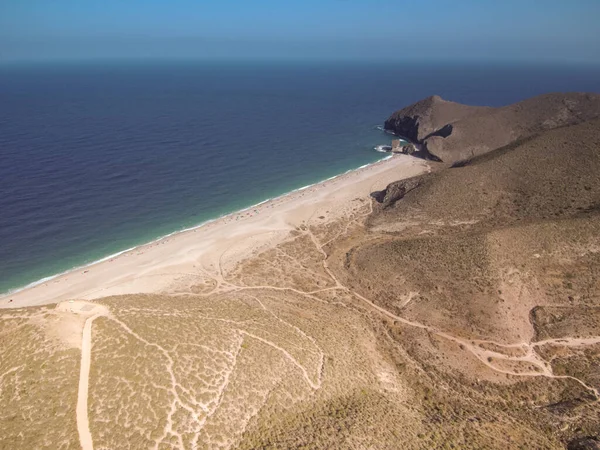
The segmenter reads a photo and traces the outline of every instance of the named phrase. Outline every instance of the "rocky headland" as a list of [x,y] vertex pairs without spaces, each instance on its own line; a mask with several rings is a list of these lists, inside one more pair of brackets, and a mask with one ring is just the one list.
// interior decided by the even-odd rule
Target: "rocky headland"
[[427,98],[393,113],[385,122],[384,128],[397,135],[407,138],[420,146],[426,157],[452,164],[480,155],[544,131],[559,127],[577,124],[600,116],[600,95],[591,93],[551,93],[532,98],[510,105],[497,108],[465,105],[445,100],[436,95]]

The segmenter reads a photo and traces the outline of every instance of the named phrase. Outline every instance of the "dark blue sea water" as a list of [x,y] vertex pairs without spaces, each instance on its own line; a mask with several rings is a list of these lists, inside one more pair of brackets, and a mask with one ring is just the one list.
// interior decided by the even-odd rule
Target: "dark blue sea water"
[[18,65],[0,67],[0,293],[170,233],[380,159],[383,155],[372,150],[375,145],[389,142],[389,138],[375,128],[394,110],[434,93],[455,101],[498,106],[550,91],[600,91],[600,69],[591,67],[435,65],[332,63],[117,63]]

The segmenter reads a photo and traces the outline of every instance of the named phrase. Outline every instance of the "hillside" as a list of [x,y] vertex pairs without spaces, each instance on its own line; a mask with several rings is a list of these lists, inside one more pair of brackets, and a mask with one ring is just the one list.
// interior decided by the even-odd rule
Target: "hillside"
[[468,106],[444,100],[438,96],[430,97],[393,113],[385,122],[386,129],[420,144],[432,159],[437,159],[449,163],[465,160],[504,146],[542,131],[583,122],[600,116],[600,95],[584,93],[553,93],[536,97],[503,107],[493,108]]
[[[496,392],[500,385],[525,383],[529,375],[542,374],[550,380],[557,377],[576,382],[571,387],[587,386],[584,391],[570,392],[564,390],[554,401],[540,400],[543,391],[529,382],[525,398],[551,423],[569,423],[569,433],[597,435],[599,429],[600,351],[600,119],[545,132],[473,159],[458,167],[391,184],[387,189],[374,195],[379,201],[368,221],[368,232],[359,240],[351,239],[334,251],[335,266],[347,284],[379,306],[405,320],[421,324],[429,333],[420,333],[398,321],[391,328],[390,335],[416,359],[444,379],[458,379],[477,385],[482,382]],[[477,348],[471,350],[463,343],[455,348],[446,334],[463,339]]]

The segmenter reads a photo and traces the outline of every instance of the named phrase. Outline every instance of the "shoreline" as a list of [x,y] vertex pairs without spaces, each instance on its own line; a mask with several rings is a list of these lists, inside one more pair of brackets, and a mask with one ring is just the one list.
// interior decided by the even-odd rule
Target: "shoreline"
[[[87,275],[93,270],[114,262],[123,261],[131,256],[140,256],[153,249],[198,232],[213,233],[220,227],[228,227],[227,231],[236,235],[242,234],[252,236],[252,230],[245,230],[239,226],[230,231],[231,226],[251,219],[276,218],[282,213],[294,214],[295,207],[306,207],[311,202],[311,198],[305,198],[305,193],[321,192],[335,183],[349,185],[343,182],[353,177],[366,174],[371,171],[382,172],[397,166],[404,166],[415,169],[421,168],[407,176],[413,176],[423,172],[428,166],[424,161],[409,157],[400,159],[398,155],[390,155],[378,161],[358,167],[309,185],[304,186],[233,212],[203,222],[195,226],[178,230],[145,243],[117,252],[84,265],[78,266],[60,273],[46,277],[19,288],[0,294],[0,308],[11,308],[54,303],[72,298],[83,299],[92,299],[102,297],[107,295],[97,295],[98,289],[89,289],[89,286],[81,286],[82,283],[73,283],[70,289],[52,289],[56,284],[66,282],[75,275]],[[130,288],[122,289],[99,289],[108,295],[117,295],[121,294],[163,292],[167,282],[158,283],[162,288],[149,288],[134,282],[133,285],[139,285],[139,291]],[[268,227],[270,233],[287,232],[291,229],[289,222],[278,220],[278,227]],[[124,277],[121,273],[98,281],[101,285],[103,281],[113,282]],[[136,267],[134,265],[125,276],[135,280]],[[401,172],[389,179],[385,184],[406,177]],[[173,267],[179,265],[168,262],[164,264],[154,261],[158,267]],[[272,212],[271,216],[260,216],[260,212],[267,211]],[[196,247],[207,247],[196,240]],[[175,279],[177,274],[173,273],[171,278]],[[249,253],[243,250],[242,254]],[[182,250],[179,245],[177,250]],[[245,259],[241,257],[235,260]],[[143,265],[138,269],[144,269]]]
[[111,254],[85,264],[78,265],[55,274],[47,276],[22,286],[14,288],[4,292],[0,292],[0,301],[4,298],[37,286],[74,271],[82,270],[101,263],[142,247],[153,244],[178,234],[195,230],[214,222],[252,209],[260,206],[268,202],[277,200],[305,189],[310,188],[342,176],[352,172],[357,171],[390,159],[392,154],[375,162],[362,165],[357,168],[347,170],[341,173],[325,179],[284,193],[249,206],[241,209],[212,218],[193,226],[174,231],[151,240]]

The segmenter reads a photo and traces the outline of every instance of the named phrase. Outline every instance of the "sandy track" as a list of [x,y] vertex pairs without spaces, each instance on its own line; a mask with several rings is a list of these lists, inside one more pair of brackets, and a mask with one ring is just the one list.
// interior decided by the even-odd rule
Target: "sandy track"
[[[506,345],[492,341],[479,341],[494,344],[500,347],[523,347],[527,352],[522,356],[512,356],[479,347],[468,340],[447,333],[425,324],[409,320],[394,314],[344,285],[329,268],[327,262],[328,255],[324,249],[325,244],[321,244],[311,231],[307,231],[312,241],[323,257],[322,263],[324,269],[335,284],[337,288],[345,290],[365,303],[374,310],[386,316],[409,326],[422,329],[432,334],[454,342],[473,354],[479,361],[489,368],[500,373],[516,376],[542,376],[555,379],[569,379],[575,381],[594,394],[596,401],[600,401],[600,391],[594,387],[575,377],[564,375],[555,375],[552,370],[551,365],[535,352],[535,348],[547,344],[571,346],[585,346],[600,343],[600,337],[593,337],[585,339],[573,338],[550,339],[545,341],[530,343],[524,342]],[[538,369],[532,372],[518,372],[497,367],[491,362],[495,358],[501,360],[522,363],[529,363]]]
[[75,314],[86,317],[82,333],[81,350],[80,372],[78,388],[78,395],[76,409],[76,417],[77,427],[81,445],[84,450],[93,450],[93,442],[89,426],[88,411],[89,376],[91,364],[92,328],[93,321],[98,317],[110,315],[108,309],[102,305],[83,301],[72,301],[59,303],[56,308],[58,311]]
[[81,358],[80,373],[78,393],[78,398],[76,410],[77,422],[77,426],[81,445],[83,450],[93,450],[93,442],[89,426],[88,411],[88,390],[89,376],[91,361],[91,334],[92,322],[100,315],[95,315],[87,319],[84,326],[82,339]]
[[[600,391],[594,387],[575,377],[564,375],[555,375],[550,364],[541,357],[534,349],[549,344],[571,347],[592,345],[600,343],[600,337],[550,339],[538,342],[524,342],[505,344],[489,340],[471,340],[455,336],[431,326],[396,315],[343,284],[328,266],[327,260],[329,256],[325,250],[326,246],[347,233],[349,225],[334,237],[322,244],[314,234],[308,228],[303,231],[310,239],[315,247],[322,256],[321,265],[335,286],[315,291],[305,292],[294,288],[268,285],[248,286],[235,285],[226,279],[222,271],[218,271],[218,285],[230,292],[237,292],[257,290],[268,290],[293,292],[315,301],[325,302],[313,294],[329,290],[338,290],[345,291],[366,304],[373,310],[389,318],[408,326],[418,328],[439,337],[453,342],[470,352],[485,366],[496,372],[509,375],[524,377],[536,377],[540,376],[556,379],[569,379],[575,381],[594,394],[596,400],[600,400]],[[530,371],[524,371],[510,370],[494,365],[493,360],[500,361],[529,364],[536,369]],[[525,353],[520,356],[509,355],[482,347],[477,344],[492,344],[499,348],[519,348]],[[368,212],[352,220],[351,224],[369,215],[372,211],[372,204]],[[314,388],[316,387],[305,375],[308,381]]]

